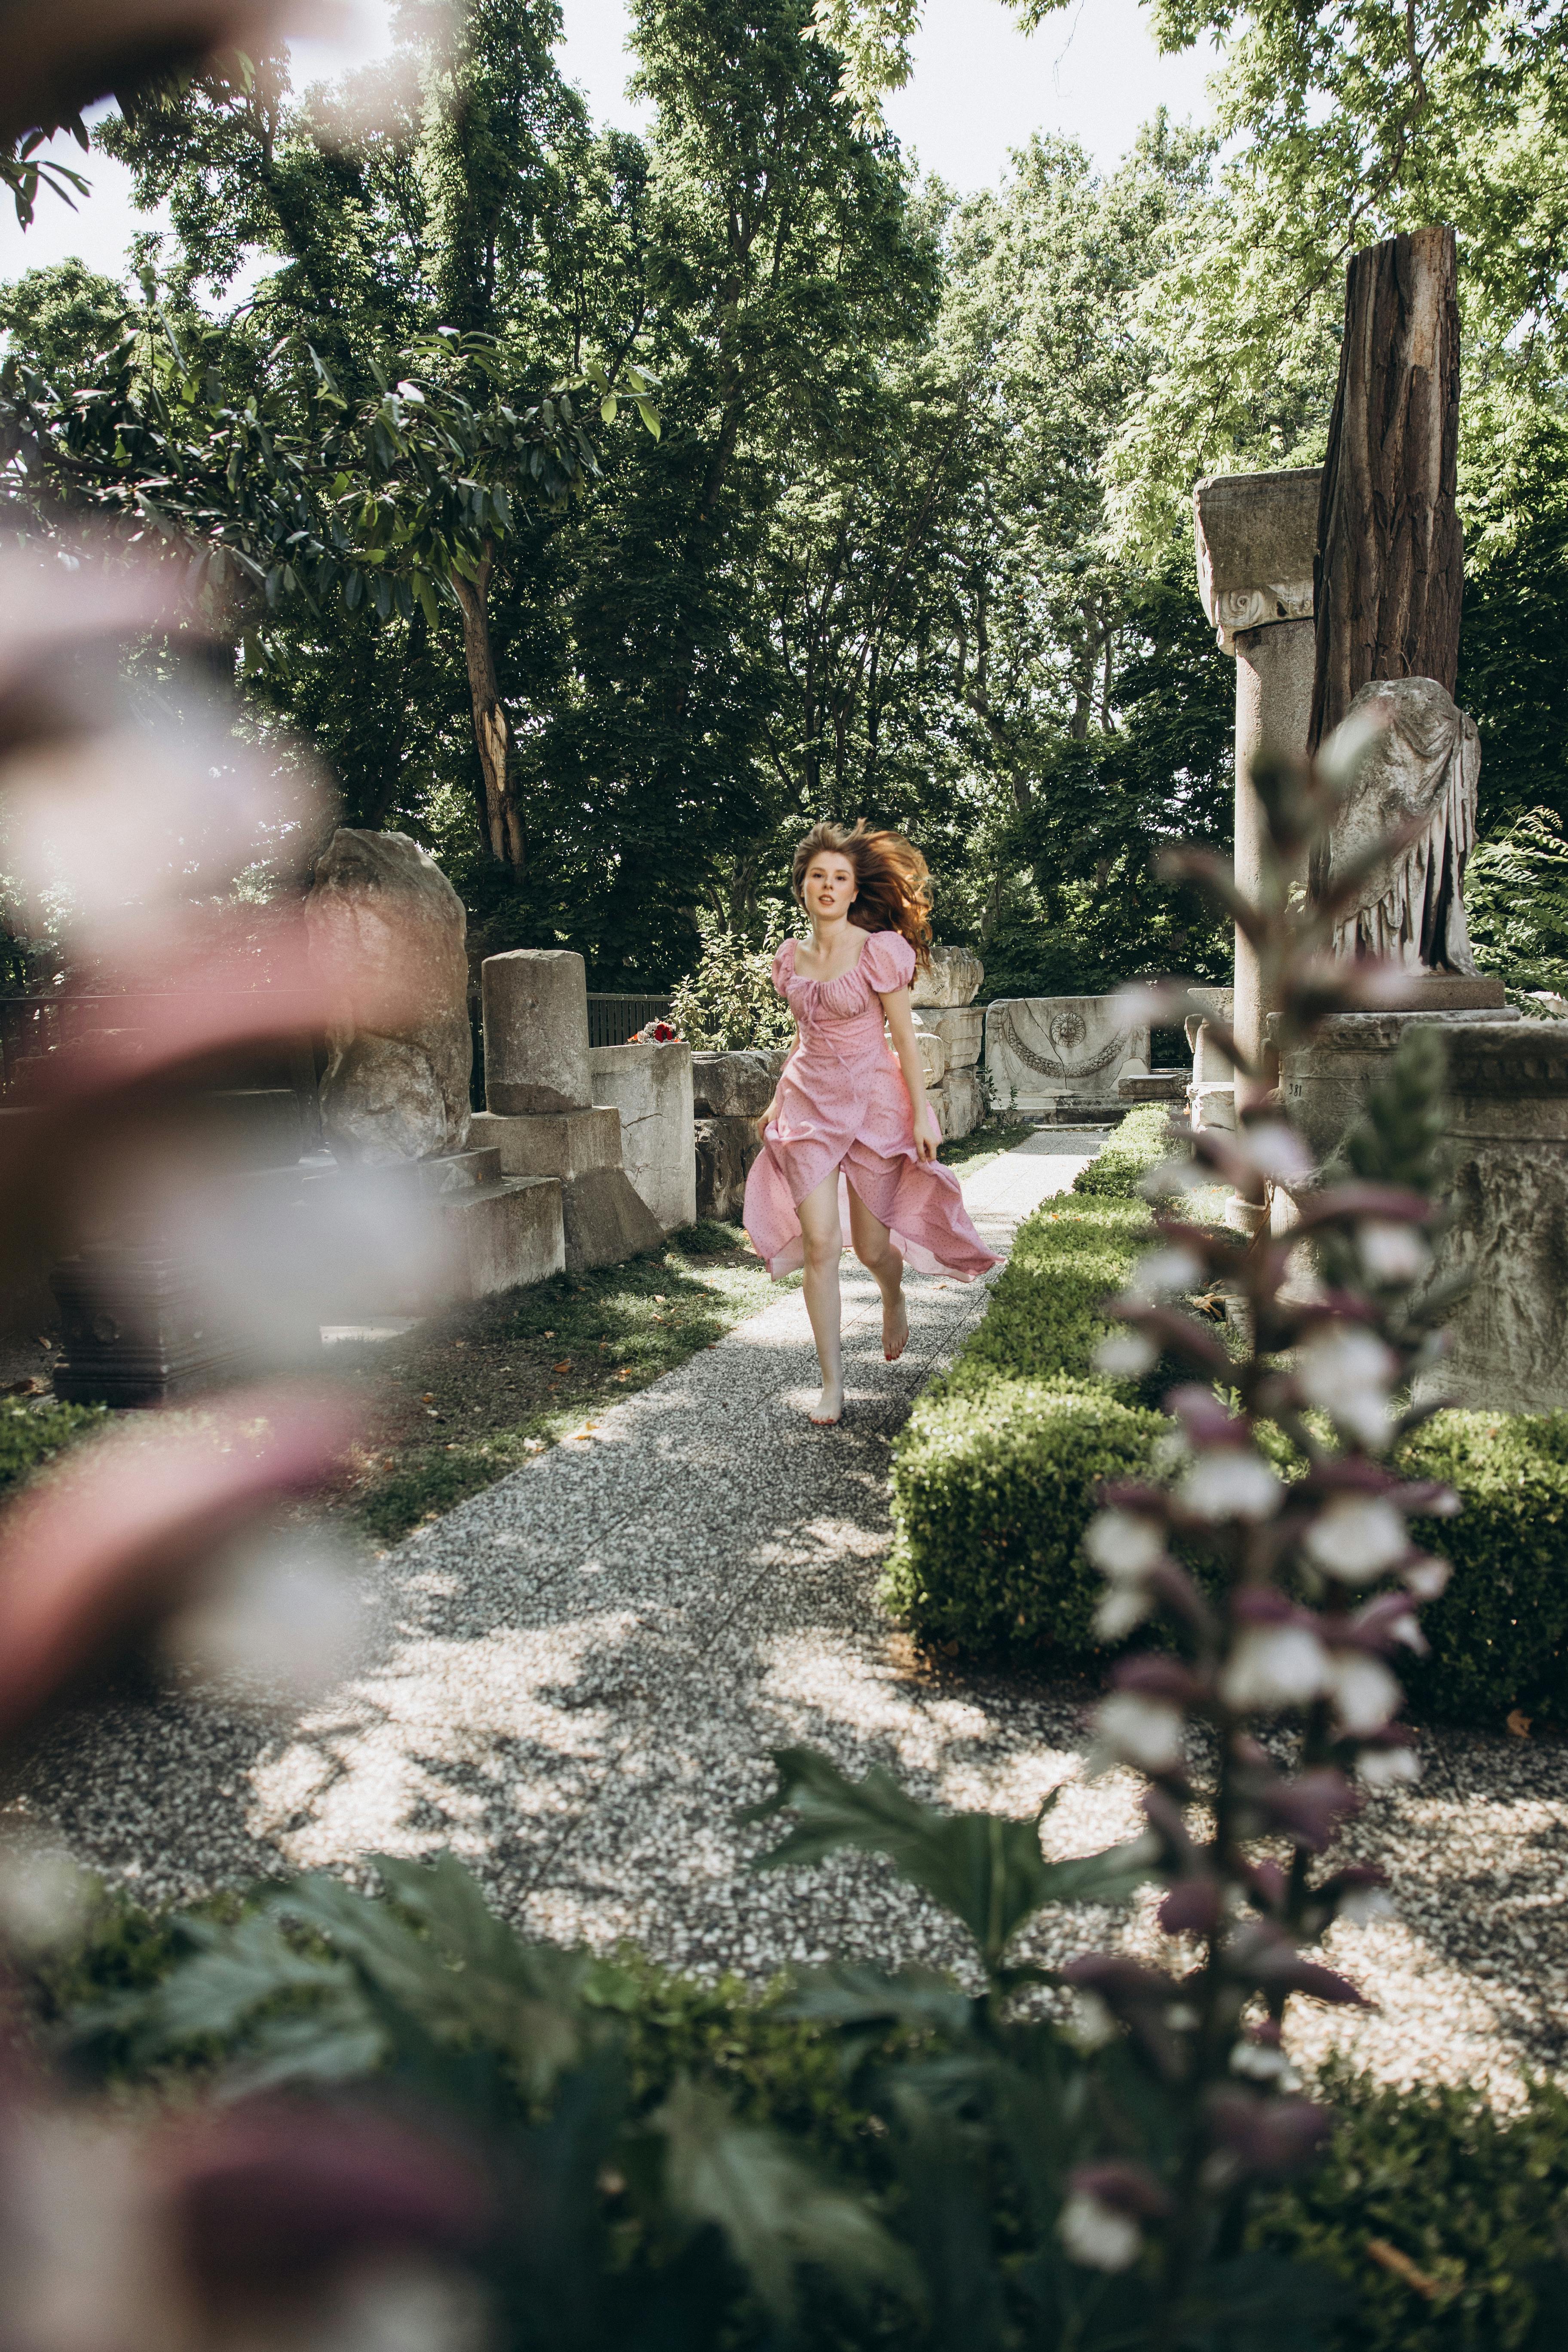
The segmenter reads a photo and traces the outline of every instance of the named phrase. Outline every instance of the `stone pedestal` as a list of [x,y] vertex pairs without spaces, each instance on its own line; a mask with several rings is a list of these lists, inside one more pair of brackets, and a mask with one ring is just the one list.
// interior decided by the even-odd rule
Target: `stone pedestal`
[[1116,997],[1107,996],[994,1000],[985,1012],[985,1067],[991,1093],[998,1107],[1053,1124],[1069,1124],[1077,1118],[1118,1118],[1125,1106],[1117,1094],[1119,1077],[1130,1063],[1147,1072],[1151,1041],[1149,1026],[1124,1024]]
[[1434,1386],[1464,1405],[1531,1413],[1568,1407],[1568,1022],[1523,1021],[1514,1014],[1481,1020],[1461,1013],[1426,1016],[1394,1013],[1343,1015],[1327,1024],[1314,1045],[1287,1056],[1283,1084],[1289,1104],[1319,1156],[1330,1155],[1407,1026],[1434,1021],[1445,1032],[1449,1052],[1448,1139],[1455,1223],[1438,1244],[1438,1269],[1467,1268],[1475,1279],[1452,1318],[1455,1356],[1434,1380]]
[[505,1175],[500,1150],[490,1146],[379,1171],[374,1179],[398,1208],[433,1221],[436,1237],[430,1263],[410,1276],[398,1267],[386,1268],[373,1297],[363,1302],[369,1310],[417,1314],[536,1282],[564,1269],[566,1263],[563,1186],[551,1177]]
[[[1194,1061],[1185,1096],[1191,1122],[1195,1132],[1207,1129],[1233,1131],[1237,1128],[1235,1065],[1221,1048],[1207,1019],[1191,1014],[1184,1026]],[[1214,989],[1190,991],[1191,994],[1208,1004],[1211,1019],[1229,1027],[1235,1017],[1235,994],[1231,989]]]
[[591,1049],[589,1059],[594,1095],[619,1110],[623,1165],[630,1183],[667,1233],[692,1224],[697,1214],[692,1050],[683,1040],[666,1043],[635,1043]]
[[[1315,655],[1313,623],[1313,570],[1321,473],[1321,467],[1205,478],[1194,489],[1195,547],[1200,595],[1222,648],[1237,656],[1234,868],[1237,886],[1251,898],[1258,894],[1265,829],[1262,810],[1249,780],[1253,760],[1264,748],[1305,757],[1309,740]],[[1255,953],[1238,929],[1235,941],[1235,1028],[1237,1043],[1249,1058],[1262,1051],[1266,1015]]]
[[623,1167],[620,1112],[612,1103],[565,1112],[510,1118],[489,1111],[473,1114],[469,1137],[475,1147],[498,1149],[503,1173],[512,1176],[551,1176],[565,1183],[589,1172]]
[[57,1265],[49,1278],[62,1326],[63,1353],[53,1367],[53,1393],[63,1402],[132,1407],[158,1404],[256,1371],[255,1348],[240,1330],[215,1328],[209,1297],[190,1260],[161,1241],[140,1243],[119,1239],[91,1245]]
[[486,959],[481,969],[487,1109],[509,1117],[566,1112],[590,1105],[585,968],[582,957],[567,950],[517,950]]
[[[486,960],[480,971],[485,1031],[487,1110],[473,1118],[474,1139],[497,1151],[501,1167],[516,1175],[554,1180],[560,1187],[565,1268],[572,1272],[614,1264],[662,1244],[667,1228],[629,1181],[623,1157],[626,1139],[617,1103],[593,1104],[584,966],[580,956],[562,950],[518,950]],[[688,1090],[683,1150],[689,1169],[692,1119]],[[609,1052],[666,1051],[615,1047]]]

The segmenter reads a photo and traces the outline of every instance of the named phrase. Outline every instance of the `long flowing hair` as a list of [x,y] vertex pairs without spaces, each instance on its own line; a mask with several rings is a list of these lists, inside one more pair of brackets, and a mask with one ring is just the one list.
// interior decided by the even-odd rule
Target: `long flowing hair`
[[930,966],[931,932],[930,913],[931,884],[925,858],[903,835],[889,830],[872,829],[860,819],[850,828],[826,822],[816,825],[796,847],[792,866],[792,889],[797,904],[804,906],[804,880],[814,856],[825,852],[841,855],[852,865],[858,892],[847,919],[866,932],[898,930],[913,949],[920,969]]

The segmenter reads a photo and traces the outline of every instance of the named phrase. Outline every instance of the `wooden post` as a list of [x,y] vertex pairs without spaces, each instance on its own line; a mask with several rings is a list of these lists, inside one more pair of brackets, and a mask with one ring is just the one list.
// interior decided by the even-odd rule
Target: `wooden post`
[[1457,676],[1462,592],[1462,535],[1456,503],[1459,384],[1459,343],[1455,233],[1434,226],[1396,236],[1356,255],[1350,263],[1339,380],[1322,477],[1314,572],[1316,651],[1310,740],[1312,750],[1342,720],[1356,693],[1372,680],[1428,676],[1453,692]]

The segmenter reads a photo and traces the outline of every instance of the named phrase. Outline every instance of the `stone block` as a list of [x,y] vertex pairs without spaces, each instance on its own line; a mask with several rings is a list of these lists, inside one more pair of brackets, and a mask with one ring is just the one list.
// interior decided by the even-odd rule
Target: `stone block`
[[1312,467],[1204,478],[1193,491],[1199,594],[1222,649],[1234,653],[1236,633],[1280,623],[1313,617],[1313,562],[1316,548],[1321,468]]
[[460,1151],[468,1136],[472,1047],[468,1013],[465,909],[454,887],[426,851],[402,834],[340,828],[318,863],[305,913],[310,963],[343,991],[353,1017],[329,1035],[329,1061],[319,1091],[326,1144],[343,1160],[374,1166]]
[[925,1028],[941,1038],[943,1045],[947,1072],[974,1066],[980,1060],[984,1045],[984,1013],[982,1008],[971,1004],[944,1007],[920,1008],[920,1020]]
[[945,1139],[957,1139],[973,1132],[984,1119],[989,1106],[979,1072],[971,1066],[949,1071],[941,1087],[930,1091]]
[[756,1051],[694,1052],[691,1057],[694,1110],[697,1117],[724,1119],[757,1118],[771,1101],[776,1076],[773,1055]]
[[916,1012],[914,1025],[915,1041],[921,1055],[927,1090],[940,1087],[946,1073],[945,1051],[941,1035],[924,1026],[923,1016]]
[[1285,1097],[1320,1157],[1328,1158],[1408,1025],[1439,1026],[1449,1047],[1449,1088],[1446,1137],[1452,1170],[1453,1222],[1437,1244],[1437,1273],[1467,1272],[1472,1284],[1452,1314],[1453,1359],[1431,1378],[1433,1388],[1468,1408],[1534,1413],[1568,1409],[1568,1289],[1563,1276],[1568,1222],[1568,1022],[1527,1021],[1507,1013],[1487,1020],[1459,1013],[1342,1015],[1327,1023],[1312,1045],[1286,1055],[1283,1076]]
[[508,1176],[552,1176],[566,1181],[595,1169],[622,1167],[620,1114],[612,1105],[514,1118],[487,1111],[473,1115],[469,1138],[475,1148],[493,1147],[499,1150],[501,1171]]
[[585,969],[581,956],[567,950],[514,950],[486,959],[481,968],[487,1109],[507,1117],[564,1112],[591,1106]]
[[593,1048],[589,1056],[591,1081],[595,1097],[619,1111],[623,1166],[631,1183],[667,1233],[690,1223],[696,1216],[692,1055],[684,1040],[666,1044],[646,1043]]
[[1147,1070],[1151,1039],[1148,1025],[1125,1024],[1115,997],[995,999],[985,1013],[985,1071],[992,1097],[1001,1108],[1051,1120],[1068,1116],[1119,1117],[1123,1108],[1116,1091],[1121,1072],[1131,1062]]
[[739,1223],[743,1211],[746,1175],[761,1147],[762,1138],[754,1119],[740,1117],[699,1118],[695,1125],[696,1200],[698,1216]]
[[562,1185],[566,1270],[573,1272],[620,1263],[641,1253],[663,1248],[666,1230],[620,1168],[607,1168],[584,1172]]
[[911,988],[911,1001],[917,1007],[958,1008],[971,1004],[984,979],[984,964],[968,949],[933,944],[929,967],[917,970]]
[[1152,1103],[1185,1104],[1188,1092],[1188,1076],[1184,1069],[1163,1069],[1150,1072],[1125,1072],[1117,1078],[1117,1093],[1120,1102],[1130,1105]]
[[441,1201],[440,1208],[454,1298],[471,1300],[542,1280],[566,1268],[563,1186],[554,1177],[531,1176],[517,1179],[501,1177]]

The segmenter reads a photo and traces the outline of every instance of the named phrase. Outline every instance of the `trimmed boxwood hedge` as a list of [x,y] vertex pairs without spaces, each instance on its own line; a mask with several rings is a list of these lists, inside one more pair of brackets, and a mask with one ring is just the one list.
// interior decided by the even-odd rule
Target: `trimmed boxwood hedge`
[[1098,1154],[1075,1178],[1072,1190],[1082,1196],[1131,1197],[1140,1178],[1172,1155],[1169,1136],[1170,1109],[1164,1105],[1145,1105],[1128,1113]]
[[1421,1614],[1431,1655],[1405,1663],[1405,1677],[1415,1711],[1438,1719],[1472,1723],[1500,1721],[1515,1706],[1558,1725],[1568,1724],[1568,1412],[1532,1416],[1455,1412],[1438,1415],[1413,1439],[1404,1459],[1413,1475],[1443,1478],[1462,1496],[1464,1507],[1456,1518],[1416,1524],[1415,1537],[1452,1561],[1454,1572],[1447,1592]]
[[[1121,1284],[1147,1231],[1148,1210],[1131,1192],[1140,1172],[1163,1154],[1163,1112],[1143,1111],[1113,1173],[1119,1192],[1058,1196],[1023,1225],[984,1320],[950,1370],[919,1401],[894,1454],[895,1540],[883,1597],[921,1641],[984,1654],[1005,1654],[1068,1671],[1096,1671],[1103,1663],[1090,1623],[1100,1581],[1081,1555],[1079,1538],[1100,1480],[1142,1474],[1163,1423],[1154,1400],[1163,1382],[1109,1381],[1092,1370],[1093,1348],[1107,1328],[1095,1308]],[[1531,1416],[1456,1412],[1439,1415],[1413,1437],[1401,1461],[1411,1475],[1442,1477],[1465,1497],[1460,1517],[1415,1528],[1416,1537],[1454,1563],[1449,1591],[1422,1614],[1431,1655],[1402,1661],[1414,1710],[1428,1718],[1498,1724],[1515,1707],[1551,1722],[1568,1725],[1568,1413]],[[1110,1147],[1079,1181],[1106,1168]]]
[[1568,2098],[1556,2084],[1532,2084],[1518,2111],[1500,2116],[1481,2094],[1468,2088],[1394,2089],[1332,2065],[1316,2085],[1337,2110],[1338,2127],[1324,2161],[1276,2196],[1255,2227],[1255,2241],[1300,2262],[1321,2265],[1345,2281],[1356,2300],[1330,2335],[1337,2352],[1542,2352],[1563,2340],[1542,2305],[1542,2294],[1562,2309],[1564,2213],[1568,2213]]

